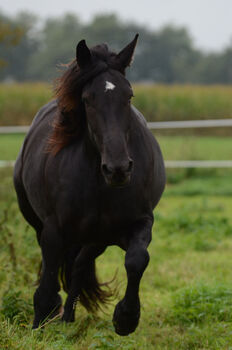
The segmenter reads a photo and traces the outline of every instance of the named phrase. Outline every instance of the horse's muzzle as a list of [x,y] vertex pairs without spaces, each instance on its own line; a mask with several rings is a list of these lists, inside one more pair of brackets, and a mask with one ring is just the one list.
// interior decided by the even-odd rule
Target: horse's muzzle
[[101,167],[103,175],[107,185],[114,187],[123,187],[129,184],[131,179],[131,175],[133,167],[133,160],[129,158],[128,162],[121,164],[123,165],[112,167],[114,166],[110,166],[105,163],[103,163]]

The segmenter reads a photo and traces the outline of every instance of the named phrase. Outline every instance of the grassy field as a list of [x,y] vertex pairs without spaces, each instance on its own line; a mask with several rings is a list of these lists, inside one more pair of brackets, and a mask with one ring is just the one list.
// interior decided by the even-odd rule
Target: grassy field
[[[67,325],[62,324],[58,321],[48,324],[44,330],[31,331],[33,315],[32,298],[35,287],[40,259],[40,253],[33,230],[25,222],[18,209],[12,183],[12,169],[0,169],[0,337],[0,350],[54,350],[120,349],[197,350],[232,350],[232,261],[231,257],[232,243],[232,172],[224,169],[216,171],[195,169],[168,171],[169,184],[155,214],[155,224],[153,230],[153,240],[149,248],[151,259],[141,283],[141,320],[137,331],[128,337],[119,337],[114,333],[111,321],[114,307],[118,300],[114,300],[105,313],[101,312],[97,315],[88,314],[79,304],[76,311],[76,323]],[[211,137],[175,137],[158,135],[158,139],[166,159],[231,159],[231,139]],[[96,261],[101,281],[110,280],[118,268],[117,280],[121,298],[126,285],[126,274],[124,268],[124,254],[118,247],[111,247]],[[23,139],[23,135],[0,135],[0,159],[15,159]]]
[[[232,118],[232,86],[198,86],[158,85],[147,86],[141,85],[134,85],[134,97],[133,102],[138,109],[143,113],[149,121],[164,120],[182,120],[193,119],[224,118]],[[30,84],[16,84],[8,85],[0,84],[0,125],[28,125],[40,107],[49,101],[52,97],[52,86],[45,84]]]
[[[111,320],[114,306],[117,300],[104,312],[94,316],[87,313],[81,306],[76,307],[76,323],[66,325],[56,321],[46,326],[44,330],[31,331],[31,324],[33,317],[32,298],[37,278],[37,272],[40,261],[40,251],[36,242],[35,233],[27,225],[19,212],[12,186],[11,169],[0,169],[0,176],[0,300],[0,350],[55,350],[119,349],[196,350],[227,350],[232,349],[232,261],[231,257],[232,243],[232,201],[231,176],[213,177],[201,176],[183,179],[176,184],[169,184],[156,212],[156,220],[153,230],[153,240],[149,248],[151,260],[142,280],[140,293],[141,297],[141,320],[137,331],[128,337],[119,337],[113,331]],[[110,247],[96,262],[101,281],[110,280],[118,268],[117,280],[121,297],[126,285],[126,276],[124,268],[124,254],[118,247]],[[217,181],[217,193],[215,193],[215,181]]]
[[[207,136],[203,137],[191,136],[173,136],[157,135],[157,139],[159,142],[165,159],[168,160],[227,160],[232,159],[232,155],[231,151],[232,147],[232,137],[213,137]],[[24,135],[11,134],[13,135],[0,135],[0,159],[5,160],[14,160],[16,157],[22,144],[24,137]]]

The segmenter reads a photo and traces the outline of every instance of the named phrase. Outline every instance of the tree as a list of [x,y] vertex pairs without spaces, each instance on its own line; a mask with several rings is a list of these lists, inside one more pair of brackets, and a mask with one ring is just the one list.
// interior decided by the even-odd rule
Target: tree
[[[15,46],[2,44],[0,46],[2,50],[0,57],[7,62],[7,66],[3,67],[5,68],[0,71],[0,78],[5,79],[9,77],[20,81],[25,79],[27,75],[28,63],[29,58],[37,49],[38,40],[36,31],[34,34],[34,28],[36,20],[36,16],[23,12],[18,14],[14,19],[10,18],[4,17],[4,22],[10,27],[15,29],[19,36],[12,42],[18,43]],[[16,40],[18,38],[21,40]]]
[[0,70],[0,80],[9,77],[19,81],[30,80],[50,80],[58,75],[57,66],[61,63],[67,63],[75,57],[75,47],[82,38],[86,40],[89,47],[102,43],[107,43],[109,47],[117,52],[130,42],[136,33],[140,33],[139,40],[136,48],[133,69],[127,69],[128,80],[167,83],[232,83],[232,46],[227,47],[224,51],[216,53],[205,53],[194,48],[194,43],[187,29],[169,25],[155,31],[134,22],[123,21],[116,14],[103,14],[94,16],[88,23],[82,23],[76,15],[68,14],[58,18],[52,18],[40,23],[40,27],[36,27],[37,19],[33,14],[21,13],[13,18],[9,18],[0,14],[0,59],[8,64]]
[[[4,16],[0,14],[0,48],[2,49],[5,47],[10,46],[14,46],[18,44],[24,33],[23,29],[21,27],[13,25],[7,21],[5,17]],[[3,59],[0,56],[0,67],[6,66],[7,65],[7,61]]]
[[29,79],[42,80],[51,80],[57,73],[57,66],[62,63],[67,63],[75,57],[75,48],[77,43],[82,37],[82,26],[77,16],[67,14],[61,18],[48,19],[40,33],[40,43],[37,50],[31,55],[28,67],[27,76]]

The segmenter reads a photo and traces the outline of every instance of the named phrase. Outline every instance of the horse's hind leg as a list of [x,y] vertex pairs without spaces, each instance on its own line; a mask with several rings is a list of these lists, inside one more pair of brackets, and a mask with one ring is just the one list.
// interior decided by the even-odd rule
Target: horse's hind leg
[[116,333],[120,335],[127,335],[135,330],[138,324],[140,316],[139,286],[143,273],[147,266],[149,261],[149,255],[147,251],[147,248],[151,240],[151,233],[153,218],[149,217],[138,223],[134,229],[133,233],[128,242],[126,251],[125,264],[128,282],[125,295],[124,297],[117,305],[114,312],[113,321]]
[[97,308],[97,301],[101,301],[104,302],[104,298],[108,296],[101,290],[95,275],[95,260],[98,256],[102,254],[107,247],[103,246],[89,245],[91,246],[84,246],[76,258],[75,261],[72,272],[72,276],[70,288],[64,309],[63,320],[67,322],[71,322],[74,321],[74,316],[76,300],[79,297],[82,304],[90,311],[94,311],[94,308]]
[[57,228],[55,219],[51,217],[45,221],[43,230],[41,236],[40,243],[42,252],[43,262],[42,275],[40,280],[40,284],[36,291],[34,295],[34,304],[35,316],[33,324],[33,328],[36,328],[48,318],[53,317],[58,314],[62,303],[61,298],[58,293],[60,289],[58,278],[58,272],[62,262],[62,240]]
[[63,288],[66,293],[69,293],[71,287],[72,273],[76,257],[77,257],[83,247],[79,246],[74,249],[66,249],[64,257],[64,261],[62,265],[61,280],[62,280]]

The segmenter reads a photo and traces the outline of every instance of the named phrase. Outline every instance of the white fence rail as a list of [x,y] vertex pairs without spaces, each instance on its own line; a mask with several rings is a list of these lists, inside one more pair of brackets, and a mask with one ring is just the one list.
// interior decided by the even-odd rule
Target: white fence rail
[[15,161],[10,161],[12,160],[8,161],[4,160],[0,160],[0,168],[11,167],[13,167],[15,163]]
[[[226,160],[222,161],[218,160],[210,161],[196,161],[184,160],[182,161],[165,161],[165,167],[168,168],[232,168],[232,160]],[[10,167],[14,167],[15,161],[8,161],[0,160],[0,168]]]
[[225,127],[232,126],[232,119],[210,119],[206,120],[197,120],[179,121],[175,121],[155,122],[149,122],[147,126],[151,129],[162,129],[191,128],[198,128],[219,127]]
[[[207,120],[200,120],[178,121],[154,122],[148,122],[148,127],[151,129],[173,129],[180,128],[197,128],[220,127],[232,127],[232,119],[209,119]],[[165,164],[166,168],[196,168],[194,167],[203,168],[232,168],[232,160],[216,160],[212,161],[202,160],[193,160],[195,161],[187,160],[181,161],[166,161]],[[0,129],[0,134],[14,134],[25,133],[29,130],[29,126],[2,126]],[[0,160],[0,167],[10,167],[14,166],[14,161],[8,161]]]
[[195,161],[187,160],[179,161],[165,161],[165,164],[166,168],[232,168],[232,160],[215,160],[211,161],[203,160],[193,160]]
[[0,129],[0,134],[16,134],[27,133],[29,129],[29,126],[1,126]]
[[[206,120],[197,120],[179,121],[175,121],[153,122],[148,122],[148,127],[151,129],[160,129],[193,128],[198,128],[219,127],[232,127],[232,119],[210,119]],[[0,127],[0,134],[26,133],[29,129],[29,126],[4,126]]]

